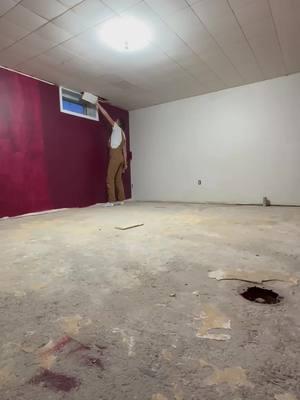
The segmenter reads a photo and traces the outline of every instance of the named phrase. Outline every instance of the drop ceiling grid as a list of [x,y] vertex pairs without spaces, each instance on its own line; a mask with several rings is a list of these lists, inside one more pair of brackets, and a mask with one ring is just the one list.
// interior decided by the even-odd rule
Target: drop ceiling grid
[[[119,106],[128,107],[133,104],[140,107],[155,104],[159,101],[168,101],[179,96],[186,97],[296,72],[300,71],[300,7],[296,0],[285,0],[284,5],[281,0],[88,0],[48,0],[49,7],[39,0],[1,0],[0,9],[0,64],[26,72],[35,71],[35,76],[48,80],[55,79],[55,83],[75,82],[84,89],[85,81],[91,90],[99,88],[98,77],[111,73],[118,79],[115,83],[107,82],[106,90],[108,95],[110,88],[113,99],[119,92],[114,85],[123,81]],[[152,43],[152,50],[144,53],[146,59],[136,56],[136,63],[113,54],[98,43],[99,54],[92,54],[92,45],[87,43],[86,38],[92,36],[101,22],[114,16],[135,11],[139,7],[143,6],[150,21],[153,15],[160,34]],[[180,33],[180,29],[186,29],[184,20],[177,20],[177,27],[172,25],[177,13],[181,15],[193,14],[198,19],[198,25],[188,37]],[[146,80],[142,75],[142,70],[158,68],[158,73],[152,75],[151,89],[147,92],[143,86]],[[63,20],[69,20],[70,31],[64,27]],[[136,91],[128,87],[126,81],[136,86]],[[96,67],[92,63],[99,63],[99,75]],[[83,26],[76,27],[76,21],[80,21]],[[101,55],[106,55],[107,60],[102,62]],[[71,71],[75,74],[71,77],[67,74]],[[52,58],[58,56],[57,64]],[[175,78],[179,80],[174,87]],[[79,65],[83,62],[81,71]]]

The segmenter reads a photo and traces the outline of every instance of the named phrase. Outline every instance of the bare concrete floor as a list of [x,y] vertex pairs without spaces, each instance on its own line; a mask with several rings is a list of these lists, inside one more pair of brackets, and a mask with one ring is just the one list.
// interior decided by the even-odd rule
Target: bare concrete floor
[[[109,209],[98,207],[0,221],[1,272],[0,289],[1,324],[0,400],[46,400],[50,399],[95,400],[293,400],[300,399],[300,291],[296,281],[300,276],[300,208],[250,207],[131,203],[123,207]],[[281,304],[271,305],[250,302],[238,295],[245,287],[256,285],[239,279],[255,281],[268,280],[263,284],[285,297]],[[116,230],[115,227],[141,223],[145,226],[125,231]],[[228,276],[229,280],[214,279]]]

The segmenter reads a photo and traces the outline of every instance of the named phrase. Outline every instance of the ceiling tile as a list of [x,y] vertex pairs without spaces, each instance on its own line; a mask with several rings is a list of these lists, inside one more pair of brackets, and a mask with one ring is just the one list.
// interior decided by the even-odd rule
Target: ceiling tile
[[201,1],[196,3],[192,5],[193,9],[198,11],[204,17],[224,18],[227,15],[231,15],[231,11],[227,0],[203,0]]
[[270,4],[276,27],[286,66],[289,73],[300,72],[300,2],[293,0],[286,0],[284,3],[279,0],[270,0]]
[[201,0],[186,0],[189,5],[191,5],[195,4],[200,1],[203,1]]
[[27,9],[21,5],[17,5],[17,6],[10,10],[5,16],[6,19],[14,24],[31,32],[47,22],[47,20],[41,17]]
[[62,44],[61,47],[67,50],[73,54],[74,55],[83,55],[87,52],[92,52],[93,50],[89,43],[79,39],[79,37],[74,37],[67,41]]
[[181,9],[188,7],[188,5],[185,0],[145,0],[148,5],[158,14],[162,16],[167,16]]
[[14,43],[14,40],[11,39],[2,35],[0,37],[0,50],[1,50],[9,46]]
[[23,61],[25,61],[31,57],[22,47],[16,43],[10,47],[0,52],[0,65],[2,65],[13,68]]
[[29,33],[29,31],[16,25],[17,24],[12,23],[6,19],[6,16],[0,18],[0,34],[6,36],[11,39],[15,41],[25,36]]
[[22,0],[20,4],[40,16],[49,20],[54,18],[68,10],[67,7],[64,6],[56,0],[49,0],[45,1],[37,0]]
[[32,56],[34,56],[46,51],[53,47],[53,42],[50,41],[42,38],[38,35],[36,33],[32,33],[24,38],[17,42],[18,47],[19,46],[25,51]]
[[104,4],[105,4],[110,8],[116,12],[121,12],[126,10],[140,2],[142,0],[102,0]]
[[17,4],[17,1],[15,0],[1,0],[0,5],[0,16],[1,16],[7,12]]
[[65,30],[73,35],[75,35],[81,32],[89,27],[89,23],[83,18],[82,18],[77,14],[71,10],[53,20],[52,23],[56,25]]
[[59,2],[69,8],[73,7],[81,2],[83,0],[58,0]]
[[270,8],[267,0],[228,0],[230,5],[241,24],[247,23],[251,23],[251,22],[256,20],[263,19],[270,16]]
[[60,45],[49,50],[42,55],[52,58],[54,63],[56,60],[56,64],[59,64],[64,62],[72,58],[73,56],[73,54],[67,50],[61,47]]
[[64,30],[50,22],[49,23],[38,29],[35,33],[43,38],[52,42],[56,44],[58,44],[67,40],[72,36],[71,33],[68,32]]
[[236,0],[229,0],[232,8],[254,53],[261,70],[264,78],[271,78],[279,76],[286,73],[283,56],[278,39],[278,37],[268,0],[247,0],[244,4]]
[[98,0],[86,0],[81,3],[72,9],[79,17],[84,19],[88,22],[89,26],[92,26],[114,16],[113,11],[108,8],[108,7]]
[[245,37],[244,33],[241,29],[234,14],[227,1],[223,0],[206,0],[195,4],[192,7],[216,42],[242,77],[244,82],[249,82],[254,81],[257,79],[263,79],[263,77],[251,47]]
[[168,16],[165,20],[170,27],[175,32],[184,40],[189,44],[190,39],[191,40],[195,41],[203,38],[209,36],[203,25],[197,16],[191,8],[187,8]]

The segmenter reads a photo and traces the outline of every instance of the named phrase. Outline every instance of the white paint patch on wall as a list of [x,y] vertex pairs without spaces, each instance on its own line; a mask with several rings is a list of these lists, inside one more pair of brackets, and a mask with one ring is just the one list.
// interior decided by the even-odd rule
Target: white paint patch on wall
[[[133,154],[132,170],[133,178],[133,195],[135,200],[148,201],[215,202],[250,204],[262,203],[263,196],[267,196],[273,204],[300,205],[300,73],[290,76],[249,85],[151,107],[130,112],[131,143]],[[198,180],[203,181],[200,186]]]

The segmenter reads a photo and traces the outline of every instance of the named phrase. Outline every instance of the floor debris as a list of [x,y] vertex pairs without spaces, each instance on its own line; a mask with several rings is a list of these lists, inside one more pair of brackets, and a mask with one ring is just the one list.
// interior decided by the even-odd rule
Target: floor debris
[[134,225],[119,227],[115,227],[115,229],[120,230],[127,230],[135,228],[144,226],[144,224],[138,224]]
[[231,339],[231,335],[226,333],[214,333],[210,332],[211,330],[222,329],[226,330],[231,329],[231,323],[230,319],[219,310],[219,309],[212,305],[205,305],[199,317],[194,318],[194,320],[201,320],[201,326],[198,330],[196,336],[203,339],[208,339],[221,341],[225,341]]
[[220,281],[221,280],[236,280],[255,283],[262,283],[272,281],[280,281],[287,282],[293,285],[297,285],[300,280],[296,277],[286,273],[267,271],[247,271],[239,269],[234,270],[216,270],[208,273],[209,278],[215,279]]

